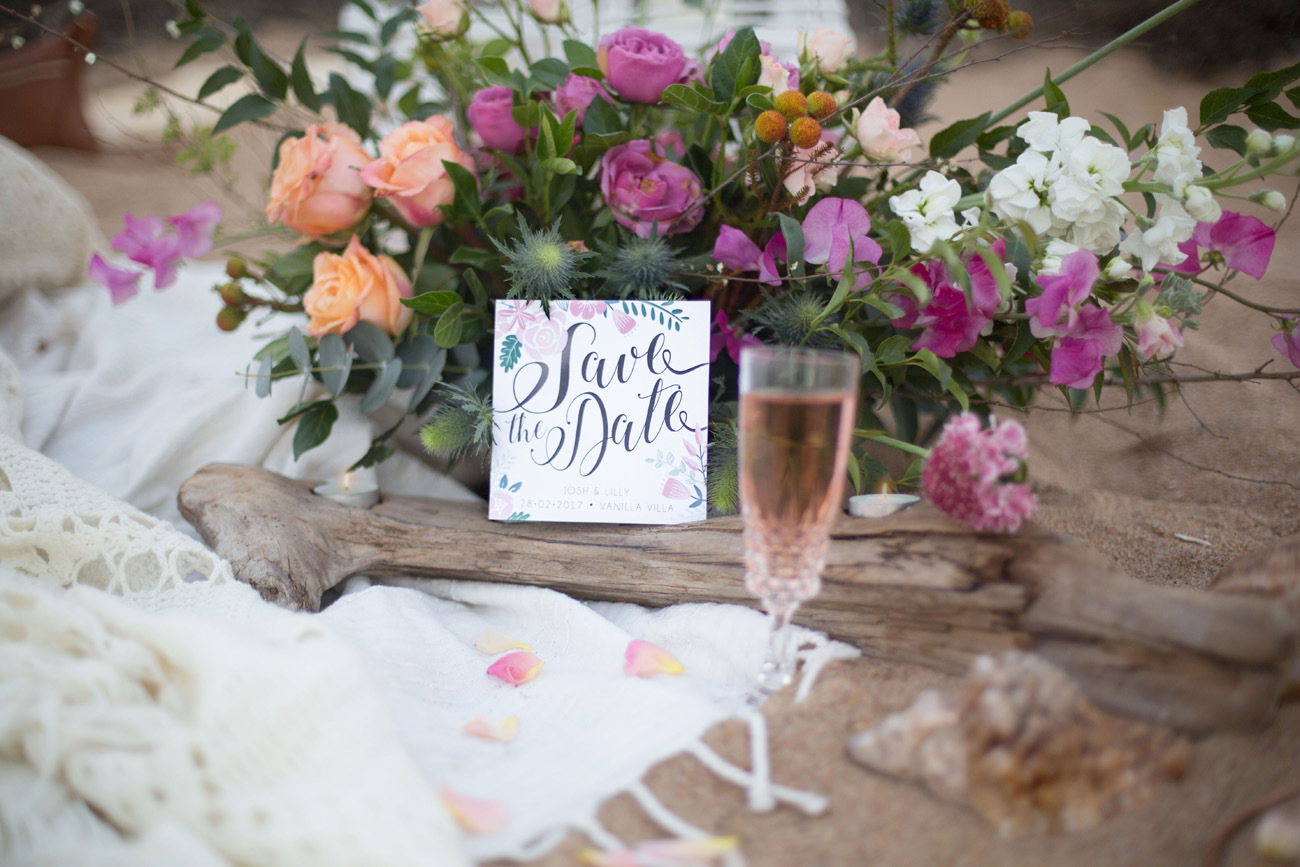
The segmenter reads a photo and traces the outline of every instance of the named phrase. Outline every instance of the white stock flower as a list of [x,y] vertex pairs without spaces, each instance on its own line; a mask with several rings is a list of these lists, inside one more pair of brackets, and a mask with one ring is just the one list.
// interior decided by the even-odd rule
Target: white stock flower
[[1207,187],[1193,185],[1187,188],[1184,207],[1188,214],[1198,222],[1209,223],[1214,223],[1218,221],[1222,213],[1221,207]]
[[1059,165],[1049,161],[1047,157],[1035,150],[1028,150],[1021,154],[1016,163],[994,176],[985,192],[989,210],[1001,218],[1026,222],[1036,234],[1045,234],[1052,229],[1054,222],[1049,200],[1050,185],[1060,170]]
[[771,95],[774,99],[778,95],[791,89],[788,83],[789,71],[773,58],[767,55],[760,55],[760,76],[756,84],[773,88]]
[[1053,112],[1030,112],[1027,119],[1018,129],[1016,135],[1028,143],[1030,148],[1048,155],[1059,149],[1069,150],[1078,144],[1092,125],[1085,119],[1073,116],[1061,119]]
[[1262,156],[1268,154],[1273,148],[1273,136],[1267,131],[1256,127],[1246,137],[1246,156]]
[[1157,165],[1154,177],[1156,181],[1168,184],[1177,198],[1183,198],[1188,183],[1201,177],[1202,165],[1198,158],[1200,147],[1195,144],[1194,136],[1187,124],[1187,112],[1184,107],[1164,111],[1160,135],[1156,148]]
[[1286,199],[1279,191],[1268,189],[1253,194],[1249,197],[1251,201],[1255,202],[1269,209],[1279,213],[1285,210],[1287,206]]
[[801,52],[806,52],[817,58],[819,71],[824,75],[836,73],[853,54],[853,43],[850,37],[821,25],[816,25],[811,34],[799,31]]
[[1170,266],[1178,265],[1185,260],[1186,254],[1178,249],[1178,245],[1192,236],[1196,222],[1183,208],[1179,201],[1158,193],[1154,195],[1160,208],[1159,215],[1154,224],[1144,230],[1138,229],[1130,233],[1120,244],[1121,253],[1140,259],[1143,271],[1150,272],[1158,263]]
[[890,208],[908,228],[913,249],[920,253],[928,253],[936,241],[950,239],[959,229],[954,214],[954,209],[961,196],[960,186],[957,181],[949,179],[938,172],[928,171],[921,181],[918,189],[908,191],[889,199]]
[[1115,280],[1123,279],[1129,275],[1133,267],[1131,263],[1122,256],[1115,256],[1105,267],[1104,272],[1108,278]]
[[1112,198],[1104,201],[1102,211],[1088,220],[1080,220],[1070,224],[1064,234],[1066,240],[1100,255],[1112,250],[1120,241],[1120,231],[1125,219],[1125,213],[1118,201]]
[[1079,250],[1079,246],[1060,239],[1053,239],[1045,246],[1043,259],[1036,273],[1042,276],[1053,275],[1059,273],[1062,260],[1071,254]]

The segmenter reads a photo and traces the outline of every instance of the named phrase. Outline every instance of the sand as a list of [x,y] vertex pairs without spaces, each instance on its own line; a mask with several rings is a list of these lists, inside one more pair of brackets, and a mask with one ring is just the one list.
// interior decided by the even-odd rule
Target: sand
[[[712,834],[736,834],[751,865],[1059,865],[1065,867],[1197,864],[1207,839],[1235,813],[1280,786],[1300,784],[1300,706],[1285,706],[1264,732],[1214,735],[1195,744],[1189,773],[1181,782],[1166,786],[1151,803],[1086,832],[1010,842],[1001,840],[981,818],[967,809],[938,801],[916,786],[871,774],[846,758],[845,738],[909,704],[923,689],[955,682],[929,669],[865,659],[828,667],[809,701],[793,708],[784,694],[767,704],[776,780],[826,793],[833,804],[827,815],[812,819],[787,807],[764,815],[748,811],[741,791],[719,780],[688,756],[667,760],[651,771],[647,783],[679,814]],[[1060,397],[1048,393],[1025,419],[1032,443],[1031,473],[1042,504],[1039,521],[1100,550],[1138,580],[1201,588],[1232,559],[1300,532],[1300,392],[1286,382],[1194,384],[1171,396],[1163,415],[1151,403],[1125,410],[1119,394],[1107,394],[1101,411],[1072,417],[1060,411]],[[42,148],[37,154],[86,195],[106,236],[119,230],[122,213],[175,213],[213,195],[251,224],[256,222],[270,141],[263,136],[239,158],[242,178],[231,193],[170,167],[166,151],[139,143],[132,120],[122,120],[120,79],[97,66],[88,103],[100,129],[111,128],[111,151],[89,155]],[[1075,113],[1093,116],[1100,106],[1135,125],[1159,120],[1161,110],[1179,104],[1194,107],[1207,89],[1240,80],[1190,81],[1166,77],[1139,55],[1119,54],[1064,87]],[[1220,297],[1178,356],[1182,371],[1290,370],[1290,365],[1271,348],[1266,320]],[[1079,55],[1068,50],[1039,50],[965,69],[941,94],[933,111],[946,120],[923,127],[924,138],[952,120],[1001,106],[1041,80],[1043,67],[1066,69]],[[1300,308],[1300,220],[1281,232],[1268,275],[1261,283],[1239,276],[1233,288],[1261,302]],[[600,817],[609,829],[629,840],[665,836],[630,798],[618,797],[606,804]],[[749,752],[743,725],[728,722],[711,730],[706,740],[725,756],[745,766]],[[569,865],[584,841],[576,835],[537,865]],[[1242,836],[1224,863],[1257,864]]]

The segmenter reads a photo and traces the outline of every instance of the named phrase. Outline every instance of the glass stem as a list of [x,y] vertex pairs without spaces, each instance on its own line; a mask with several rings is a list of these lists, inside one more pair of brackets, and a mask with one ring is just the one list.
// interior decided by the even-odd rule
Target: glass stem
[[795,649],[792,645],[793,631],[791,627],[791,621],[798,608],[798,602],[782,607],[770,610],[768,619],[770,627],[765,658],[758,676],[758,685],[762,698],[772,694],[787,686],[793,679],[796,661]]

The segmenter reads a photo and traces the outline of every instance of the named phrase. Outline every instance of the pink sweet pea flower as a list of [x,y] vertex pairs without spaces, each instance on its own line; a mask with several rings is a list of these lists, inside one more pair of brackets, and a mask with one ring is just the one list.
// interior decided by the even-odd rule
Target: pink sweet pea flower
[[743,231],[726,225],[721,225],[712,254],[715,260],[728,268],[739,271],[758,271],[761,255],[759,248]]
[[163,221],[155,216],[149,216],[138,220],[128,213],[124,217],[124,229],[111,240],[111,245],[127,255],[131,260],[147,266],[155,272],[154,283],[156,289],[166,289],[175,282],[177,270],[182,253],[181,240],[174,234],[163,234]]
[[739,326],[730,326],[725,311],[719,311],[713,322],[713,332],[710,337],[710,362],[716,361],[720,353],[724,348],[735,363],[739,363],[741,349],[746,346],[759,346],[763,343],[751,334],[742,334]]
[[1062,259],[1059,273],[1052,275],[1039,275],[1036,279],[1043,289],[1042,295],[1025,301],[1025,310],[1029,315],[1030,330],[1034,337],[1041,339],[1055,335],[1064,335],[1072,332],[1077,322],[1079,309],[1085,299],[1089,297],[1100,272],[1096,256],[1090,250],[1080,249]]
[[1286,356],[1293,365],[1300,369],[1300,329],[1294,319],[1284,320],[1284,330],[1271,338],[1271,342],[1278,352]]
[[124,303],[137,294],[141,272],[115,267],[107,263],[97,252],[92,257],[88,266],[88,277],[106,287],[110,292],[112,303],[116,306]]
[[[921,278],[932,290],[931,298],[922,311],[918,311],[912,297],[895,293],[888,298],[904,312],[902,317],[892,320],[892,324],[901,329],[923,328],[921,336],[911,345],[912,349],[929,349],[939,357],[951,358],[972,348],[1000,306],[1001,298],[996,281],[981,257],[971,254],[963,260],[970,280],[971,294],[969,298],[952,280],[943,261],[935,259],[912,267],[912,273]],[[1004,255],[1005,243],[999,239],[990,249],[1000,257]]]
[[1117,354],[1121,348],[1123,336],[1122,329],[1111,320],[1109,311],[1090,304],[1080,310],[1074,328],[1059,340],[1053,349],[1050,361],[1049,381],[1055,385],[1064,385],[1071,388],[1084,389],[1091,386],[1097,374],[1102,370],[1105,358]]
[[921,485],[927,497],[941,510],[978,531],[1014,533],[1023,521],[1037,510],[1037,501],[1027,484],[1011,481],[1020,473],[1027,455],[1027,441],[1022,427],[1018,423],[992,420],[990,430],[983,430],[979,416],[966,411],[948,421],[924,466]]
[[805,242],[804,258],[808,263],[826,264],[831,274],[838,276],[843,270],[848,260],[851,245],[855,262],[878,262],[882,254],[881,246],[867,235],[872,223],[865,209],[857,200],[829,197],[821,200],[810,209],[802,224]]
[[1160,316],[1152,305],[1140,301],[1137,305],[1135,315],[1134,330],[1138,339],[1137,352],[1145,361],[1155,356],[1169,354],[1183,345],[1182,335],[1168,318]]
[[869,159],[888,162],[907,161],[910,156],[911,149],[922,145],[916,130],[909,128],[901,128],[899,112],[886,106],[882,98],[876,96],[869,104],[858,120],[855,129],[855,134],[864,153]]
[[168,218],[168,222],[175,228],[179,238],[181,254],[188,258],[203,256],[212,250],[214,233],[223,216],[222,210],[213,200],[196,206],[186,213]]
[[[1198,223],[1191,238],[1179,245],[1179,250],[1187,254],[1187,258],[1173,270],[1185,273],[1198,273],[1221,259],[1228,268],[1240,271],[1258,280],[1262,278],[1268,266],[1275,241],[1275,232],[1259,219],[1233,212],[1224,211],[1216,223]],[[1211,253],[1206,263],[1202,263],[1199,248],[1204,248]]]

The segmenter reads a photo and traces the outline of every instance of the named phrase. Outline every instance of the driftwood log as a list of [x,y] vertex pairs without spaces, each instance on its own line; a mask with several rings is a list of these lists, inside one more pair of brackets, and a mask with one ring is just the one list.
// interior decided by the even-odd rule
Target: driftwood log
[[[1274,599],[1148,585],[1119,572],[1105,557],[1031,523],[1014,536],[978,535],[924,503],[884,520],[842,519],[835,530],[821,594],[803,607],[795,620],[857,645],[870,655],[962,673],[976,655],[1014,648],[1034,649],[1070,673],[1093,700],[1111,710],[1197,732],[1257,726],[1266,721],[1284,692],[1296,647],[1297,625]],[[654,606],[705,601],[758,605],[742,588],[740,519],[722,518],[674,527],[488,522],[483,505],[391,496],[369,511],[344,507],[312,493],[309,485],[253,468],[214,464],[198,472],[180,489],[180,510],[239,576],[269,600],[291,608],[316,610],[325,591],[352,575],[419,575],[546,586],[582,599],[627,601]]]

